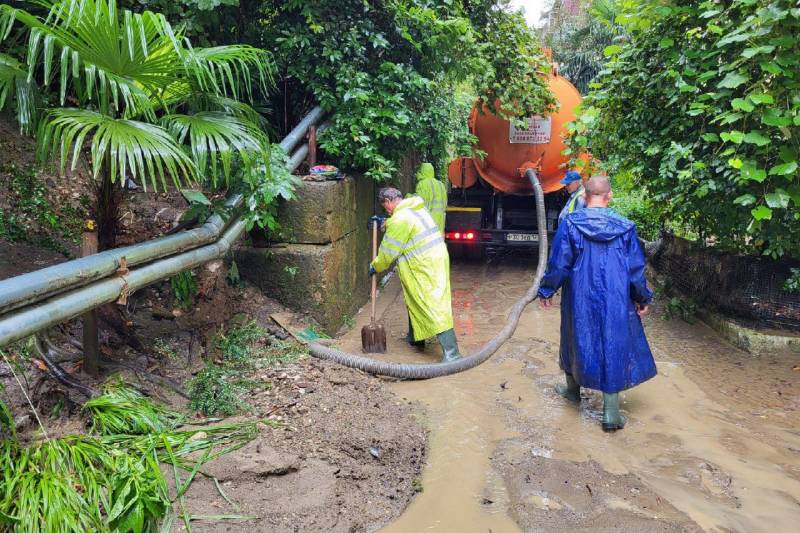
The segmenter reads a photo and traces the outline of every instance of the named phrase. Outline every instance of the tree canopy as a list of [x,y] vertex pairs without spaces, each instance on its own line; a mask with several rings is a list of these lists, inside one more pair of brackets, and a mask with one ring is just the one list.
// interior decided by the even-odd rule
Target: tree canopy
[[490,109],[513,118],[546,112],[555,102],[540,74],[547,68],[537,38],[520,14],[510,9],[508,0],[463,0],[459,1],[395,0],[368,3],[361,0],[203,0],[124,0],[133,7],[159,8],[176,22],[186,23],[187,32],[216,45],[234,40],[271,50],[277,63],[278,95],[271,99],[271,122],[280,129],[287,129],[315,102],[332,112],[331,126],[321,137],[322,146],[341,166],[360,170],[377,179],[392,177],[402,156],[412,151],[443,167],[456,152],[468,153],[472,139],[467,130],[467,115],[476,98],[480,98]]
[[584,103],[583,112],[573,128],[573,150],[587,150],[613,174],[630,174],[648,191],[670,219],[685,222],[723,247],[776,257],[784,255],[800,256],[800,173],[798,166],[800,143],[800,47],[796,36],[800,30],[800,10],[792,0],[717,0],[678,2],[633,2],[622,0],[616,21],[624,25],[628,40],[606,47],[605,53],[610,59]]

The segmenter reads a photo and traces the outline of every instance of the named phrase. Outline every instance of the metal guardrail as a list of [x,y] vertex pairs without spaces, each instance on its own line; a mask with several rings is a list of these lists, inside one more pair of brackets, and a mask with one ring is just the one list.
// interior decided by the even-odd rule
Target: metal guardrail
[[[0,346],[19,340],[53,325],[69,320],[101,305],[115,301],[121,296],[178,273],[224,256],[244,231],[245,225],[237,216],[227,221],[215,215],[200,227],[126,247],[106,251],[0,281]],[[301,142],[310,128],[320,121],[324,113],[320,107],[315,107],[279,144],[288,153]],[[303,161],[309,150],[307,144],[302,144],[290,158],[290,171],[294,171]],[[242,195],[233,195],[225,204],[233,208],[241,204]],[[123,259],[127,267],[140,267],[118,274]]]

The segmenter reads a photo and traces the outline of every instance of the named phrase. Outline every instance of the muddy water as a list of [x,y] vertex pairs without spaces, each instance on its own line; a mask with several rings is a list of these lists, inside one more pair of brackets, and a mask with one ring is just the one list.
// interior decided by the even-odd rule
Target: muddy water
[[[659,366],[659,376],[623,395],[623,408],[630,421],[624,431],[607,435],[599,429],[601,398],[587,390],[579,407],[569,404],[553,393],[553,385],[562,379],[557,363],[559,310],[541,311],[535,303],[526,310],[514,336],[488,363],[462,374],[425,382],[398,382],[391,385],[399,396],[422,404],[430,435],[428,461],[422,478],[422,490],[399,520],[382,530],[388,532],[443,531],[570,531],[607,522],[615,530],[795,531],[800,515],[800,373],[791,371],[797,357],[778,355],[758,359],[729,347],[704,326],[648,318],[645,326]],[[454,315],[462,351],[470,352],[490,338],[504,321],[507,310],[529,285],[534,265],[520,260],[495,264],[455,264],[452,273]],[[390,359],[405,362],[438,361],[438,347],[430,344],[423,355],[405,346],[406,317],[397,279],[382,290],[378,311],[388,331]],[[369,319],[363,312],[356,327],[341,340],[343,348],[358,349],[360,326]]]

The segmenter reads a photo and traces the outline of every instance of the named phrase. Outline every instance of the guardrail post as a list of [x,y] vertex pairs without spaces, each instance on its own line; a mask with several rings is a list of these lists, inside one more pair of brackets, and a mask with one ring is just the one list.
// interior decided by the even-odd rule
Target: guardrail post
[[[99,342],[97,312],[95,308],[83,314],[83,349],[84,353],[83,366],[84,371],[91,376],[96,377],[99,375]],[[98,249],[98,237],[96,225],[93,220],[86,220],[82,236],[81,249],[81,256],[84,257],[97,253]]]

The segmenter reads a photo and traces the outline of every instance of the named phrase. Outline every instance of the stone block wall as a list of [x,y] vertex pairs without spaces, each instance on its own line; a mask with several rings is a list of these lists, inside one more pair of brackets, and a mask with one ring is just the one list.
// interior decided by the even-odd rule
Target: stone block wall
[[242,277],[282,303],[297,311],[307,312],[330,333],[334,332],[369,299],[369,282],[367,271],[371,255],[371,234],[367,228],[367,220],[375,211],[375,182],[369,178],[349,176],[339,181],[307,181],[297,192],[297,199],[279,206],[278,217],[284,242],[265,248],[244,247],[238,250],[235,258]]

